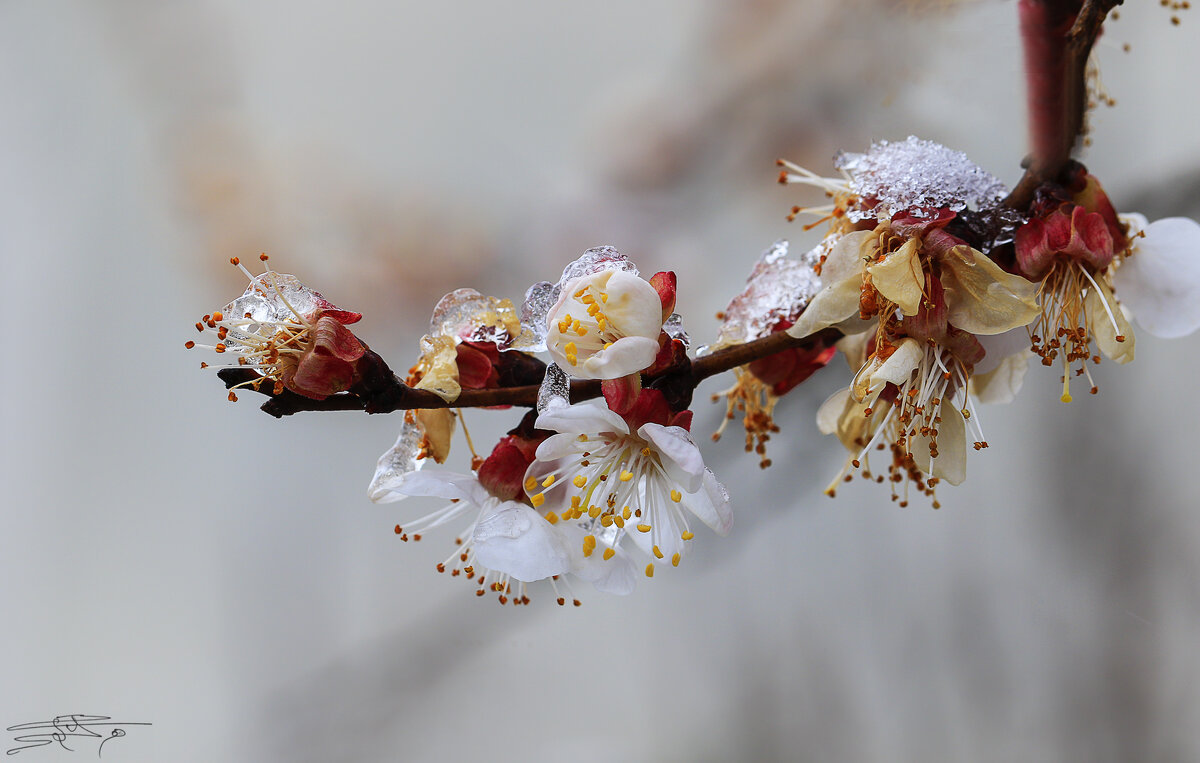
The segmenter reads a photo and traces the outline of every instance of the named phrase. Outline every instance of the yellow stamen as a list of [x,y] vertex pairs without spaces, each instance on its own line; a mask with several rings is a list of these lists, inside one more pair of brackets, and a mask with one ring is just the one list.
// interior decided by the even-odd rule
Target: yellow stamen
[[682,540],[686,541],[690,540],[694,538],[694,533],[690,531],[686,531],[682,533],[681,538]]
[[656,557],[661,559],[665,556],[658,545],[653,545],[653,552]]
[[537,481],[535,477],[530,476],[526,479],[525,484],[525,488],[528,492],[534,490],[537,486]]
[[552,486],[556,480],[556,475],[550,475],[541,483],[543,488]]
[[672,558],[672,566],[678,567],[681,559],[681,555],[679,553],[675,553]]
[[596,546],[596,539],[593,535],[588,535],[584,538],[582,547],[584,556],[586,557],[590,557]]
[[631,516],[631,511],[629,506],[625,506],[622,511],[622,517],[627,521]]
[[537,493],[530,497],[530,501],[534,508],[537,508],[543,505],[545,501],[545,497],[544,493]]
[[625,470],[620,473],[619,477],[620,481],[625,482],[630,481],[633,477],[633,473],[629,471]]
[[611,548],[607,548],[603,553],[603,559],[607,561],[611,559],[615,555],[615,551]]
[[646,566],[645,573],[647,577],[653,577],[654,573],[654,565],[655,564],[651,563]]
[[682,494],[677,490],[673,489],[670,494],[671,500],[674,502],[680,502],[682,498]]
[[576,475],[573,480],[573,483],[576,487],[581,489],[585,487],[587,483],[587,479],[582,475]]
[[558,523],[559,517],[556,513],[551,511],[545,515],[546,520],[553,525]]
[[650,532],[652,526],[644,524],[638,524],[637,527],[638,531],[643,533]]

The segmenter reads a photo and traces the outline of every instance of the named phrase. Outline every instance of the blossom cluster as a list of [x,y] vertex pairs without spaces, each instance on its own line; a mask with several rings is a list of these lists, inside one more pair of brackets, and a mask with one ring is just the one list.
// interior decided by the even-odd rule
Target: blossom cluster
[[[394,528],[402,540],[417,540],[442,525],[455,528],[454,546],[436,569],[470,581],[479,597],[493,592],[501,603],[528,604],[531,583],[545,580],[559,603],[578,602],[571,580],[588,582],[602,592],[626,594],[662,566],[679,567],[700,523],[722,536],[733,526],[729,495],[705,463],[691,432],[695,367],[708,360],[733,357],[734,384],[713,397],[727,401],[724,426],[741,412],[747,447],[768,467],[767,443],[780,429],[773,417],[776,402],[842,353],[853,374],[816,412],[820,431],[836,435],[848,453],[828,492],[854,476],[889,485],[891,499],[906,505],[912,493],[927,495],[938,508],[937,486],[964,481],[968,453],[988,448],[978,404],[1012,402],[1033,359],[1060,371],[1060,399],[1070,403],[1072,384],[1097,392],[1089,365],[1133,360],[1133,321],[1157,336],[1178,337],[1200,328],[1200,225],[1183,217],[1149,222],[1138,214],[1119,214],[1098,181],[1079,163],[1037,189],[1032,203],[1018,210],[1007,205],[1004,185],[958,152],[915,137],[836,158],[841,177],[825,178],[783,160],[780,182],[818,187],[829,203],[791,212],[816,214],[829,228],[811,250],[793,258],[785,240],[768,247],[723,313],[716,339],[692,360],[676,303],[677,279],[674,271],[643,278],[632,261],[611,246],[591,249],[565,267],[559,279],[531,285],[521,305],[462,287],[437,302],[416,360],[401,383],[349,328],[362,315],[340,309],[293,277],[269,270],[256,277],[234,260],[250,281],[244,294],[195,325],[242,376],[227,381],[231,401],[240,387],[312,401],[370,395],[387,385],[426,396],[421,405],[403,406],[399,437],[380,458],[367,494],[383,505],[412,497],[438,498],[440,507]],[[449,462],[464,391],[524,391],[538,385],[537,404],[482,457],[463,426],[468,453],[459,469],[424,468]]]

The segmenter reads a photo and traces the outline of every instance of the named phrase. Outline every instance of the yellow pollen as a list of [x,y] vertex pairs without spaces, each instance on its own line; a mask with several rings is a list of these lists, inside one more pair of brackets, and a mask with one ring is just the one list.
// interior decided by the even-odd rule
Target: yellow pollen
[[605,342],[602,348],[606,350],[613,346],[614,342]]
[[653,552],[656,557],[660,559],[665,558],[663,553],[658,545],[653,545]]
[[593,305],[595,302],[595,298],[590,294],[584,294],[580,299],[581,302],[586,305]]
[[644,533],[650,532],[652,526],[645,524],[638,524],[637,527],[638,531]]
[[608,296],[606,292],[601,292],[600,294],[600,298],[603,303],[607,303],[608,299]]
[[525,484],[525,488],[528,492],[534,490],[537,486],[537,481],[535,477],[530,476],[526,479]]
[[574,366],[578,364],[577,354],[566,354],[566,359],[570,365]]
[[545,501],[545,497],[544,493],[538,493],[530,497],[530,501],[534,508],[537,508],[543,505]]
[[587,479],[582,475],[576,475],[573,480],[573,483],[576,487],[581,489],[585,487],[587,483]]
[[647,577],[653,577],[654,573],[654,563],[649,563],[646,568],[645,573]]
[[590,316],[594,316],[598,313],[600,309],[599,305],[592,302],[588,307],[587,312]]
[[603,553],[603,559],[607,561],[611,559],[615,555],[615,551],[611,548],[607,548]]
[[671,500],[674,502],[680,502],[682,498],[682,494],[677,490],[673,489],[670,494]]
[[563,319],[558,322],[557,327],[560,333],[566,333],[571,328],[573,319],[568,313]]
[[598,330],[602,331],[606,328],[607,320],[606,316],[602,314],[596,316],[597,320],[597,324]]
[[672,566],[678,567],[681,559],[681,555],[679,553],[675,553],[672,558]]
[[631,511],[629,506],[625,506],[622,511],[622,517],[627,521],[631,516]]
[[681,538],[682,540],[686,541],[690,540],[694,538],[694,533],[690,531],[686,531],[682,533]]
[[623,529],[625,523],[625,519],[620,516],[614,516],[613,520],[617,527]]
[[550,475],[541,483],[543,488],[552,486],[556,480],[556,475]]
[[553,525],[557,524],[559,520],[559,516],[554,512],[550,511],[545,516],[546,520]]
[[590,557],[596,546],[596,539],[593,535],[588,535],[584,538],[582,547],[584,556],[586,557]]
[[652,453],[651,449],[647,446],[648,447],[643,447],[641,451],[643,456],[647,456],[648,457],[652,455]]
[[632,472],[626,470],[621,472],[619,476],[620,481],[625,482],[630,481],[633,477]]
[[575,298],[581,298],[587,293],[588,287],[584,287],[577,291],[574,295]]
[[570,355],[575,355],[577,352],[577,345],[573,342],[567,342],[564,348],[565,354]]
[[579,336],[585,336],[587,333],[587,329],[583,327],[579,320],[575,320],[573,324],[572,330]]
[[614,521],[614,517],[611,515],[603,515],[601,518],[601,525],[604,527],[608,527],[612,525]]
[[581,505],[581,497],[577,495],[578,496],[572,496],[570,504],[572,509],[578,509]]
[[589,517],[594,518],[598,517],[601,512],[601,507],[596,505],[590,505],[588,511]]
[[579,441],[584,442],[588,441],[588,436],[585,434],[581,434],[577,437]]

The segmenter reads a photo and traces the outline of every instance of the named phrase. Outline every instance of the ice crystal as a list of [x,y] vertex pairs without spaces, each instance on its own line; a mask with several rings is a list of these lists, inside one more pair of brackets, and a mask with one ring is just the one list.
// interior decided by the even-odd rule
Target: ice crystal
[[546,373],[538,394],[537,409],[540,414],[549,408],[561,405],[568,405],[570,401],[570,379],[562,369],[555,363],[550,363],[546,369]]
[[374,476],[368,488],[368,495],[371,501],[377,503],[389,503],[398,501],[406,496],[396,490],[408,475],[421,469],[427,459],[418,459],[423,432],[415,417],[406,413],[399,435],[394,445],[379,458]]
[[[965,154],[934,142],[911,136],[904,141],[874,143],[866,154],[841,152],[835,159],[836,166],[851,176],[850,190],[864,200],[877,200],[884,213],[891,214],[914,208],[946,208],[957,212],[967,208],[981,210],[994,208],[1007,193],[1006,187],[996,178],[969,160]],[[850,218],[854,220],[876,216],[876,211],[850,210]]]
[[559,282],[559,286],[574,278],[589,275],[607,270],[616,269],[628,272],[635,276],[639,274],[638,269],[627,257],[611,246],[603,246],[590,249],[565,268]]
[[781,321],[793,323],[821,287],[820,278],[813,272],[813,265],[832,245],[828,237],[798,260],[787,258],[788,242],[784,240],[777,241],[762,254],[747,280],[747,287],[731,301],[724,312],[724,321],[719,334],[718,345],[723,346],[751,341],[770,334]]
[[434,308],[430,324],[430,336],[450,336],[459,340],[476,342],[493,341],[499,348],[510,344],[518,331],[519,322],[514,307],[510,300],[488,297],[473,289],[461,288],[446,294]]
[[686,348],[690,343],[690,338],[683,325],[682,317],[677,313],[672,313],[663,324],[662,329],[670,338],[679,340]]

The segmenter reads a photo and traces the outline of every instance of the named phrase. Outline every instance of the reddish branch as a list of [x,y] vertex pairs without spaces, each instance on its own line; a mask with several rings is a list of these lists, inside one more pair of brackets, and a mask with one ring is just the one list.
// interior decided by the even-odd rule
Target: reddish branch
[[1083,133],[1087,106],[1086,67],[1091,50],[1101,31],[1104,18],[1123,0],[1019,0],[1020,28],[1025,55],[1031,151],[1025,173],[1006,201],[1007,206],[1024,211],[1033,199],[1034,191],[1044,183],[1058,181]]
[[[1040,185],[1058,181],[1082,135],[1087,105],[1086,70],[1088,57],[1109,12],[1123,0],[1020,0],[1019,9],[1027,73],[1031,152],[1025,174],[1004,203],[1012,208],[1026,211]],[[271,398],[261,408],[277,418],[303,411],[357,410],[375,413],[424,408],[515,406],[536,406],[539,387],[535,385],[466,390],[451,404],[432,392],[410,388],[393,374],[381,357],[368,351],[370,371],[348,392],[315,401],[286,390],[276,396],[265,383],[258,391]],[[669,395],[690,400],[691,393],[702,379],[787,350],[831,345],[841,335],[832,329],[798,340],[782,332],[681,363],[662,374],[644,379],[645,384],[665,389]],[[572,403],[601,395],[599,381],[574,381],[571,386]],[[230,388],[258,378],[252,370],[232,367],[218,373]]]

